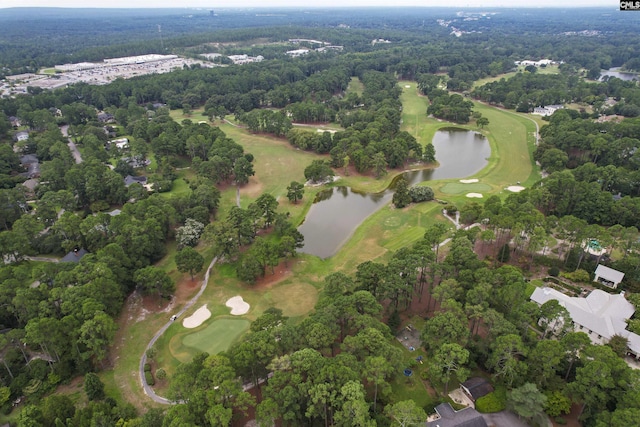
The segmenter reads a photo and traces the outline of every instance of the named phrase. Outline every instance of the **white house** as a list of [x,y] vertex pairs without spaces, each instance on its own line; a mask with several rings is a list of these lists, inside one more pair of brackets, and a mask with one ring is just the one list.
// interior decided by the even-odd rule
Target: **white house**
[[114,144],[116,148],[121,149],[125,149],[129,148],[129,142],[128,138],[122,138],[121,139],[109,140],[109,145],[113,146]]
[[309,49],[297,49],[295,50],[291,50],[286,52],[286,55],[293,57],[299,57],[305,55],[309,53]]
[[595,276],[594,281],[611,288],[617,288],[618,284],[623,280],[625,274],[621,272],[600,264],[599,264],[596,269],[594,273]]
[[19,142],[21,141],[25,141],[29,139],[29,132],[27,131],[18,131],[14,136],[15,140]]
[[556,111],[565,108],[561,105],[547,105],[549,106],[535,107],[533,113],[534,114],[545,116],[549,116],[553,114]]
[[632,353],[636,358],[640,358],[640,336],[627,330],[627,321],[635,311],[635,307],[627,301],[623,293],[613,295],[597,289],[592,291],[586,298],[576,297],[570,297],[554,289],[545,287],[536,288],[530,299],[540,305],[551,300],[555,300],[569,312],[575,332],[585,332],[594,344],[605,344],[615,335],[619,335],[628,339],[628,352]]

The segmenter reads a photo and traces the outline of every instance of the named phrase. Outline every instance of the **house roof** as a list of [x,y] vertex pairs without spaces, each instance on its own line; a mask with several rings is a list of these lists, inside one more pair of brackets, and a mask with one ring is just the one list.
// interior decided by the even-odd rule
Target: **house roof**
[[541,305],[550,300],[555,300],[566,308],[574,322],[607,339],[617,334],[628,338],[628,348],[640,355],[640,336],[626,330],[628,320],[635,311],[635,307],[627,301],[623,294],[610,294],[598,289],[592,291],[586,298],[576,297],[570,297],[554,289],[544,287],[535,289],[530,299]]
[[147,182],[147,177],[145,176],[135,176],[127,175],[124,179],[125,186],[127,187],[134,183],[138,183],[142,185],[146,184]]
[[620,283],[623,279],[625,274],[621,272],[603,265],[599,264],[596,269],[594,274],[606,280],[616,283]]
[[79,248],[81,249],[73,251],[70,252],[61,259],[60,262],[79,262],[82,257],[88,253],[88,251],[83,248]]
[[466,389],[470,393],[474,400],[479,398],[488,394],[494,390],[492,386],[488,380],[484,378],[480,377],[473,377],[462,383],[461,386]]
[[470,407],[455,412],[449,403],[443,403],[435,407],[436,412],[440,415],[440,418],[427,423],[427,427],[487,427],[487,424],[481,414],[474,409]]

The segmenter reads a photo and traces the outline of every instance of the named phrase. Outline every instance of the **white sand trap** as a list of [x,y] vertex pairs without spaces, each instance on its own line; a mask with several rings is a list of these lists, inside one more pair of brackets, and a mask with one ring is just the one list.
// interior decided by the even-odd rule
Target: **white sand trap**
[[205,321],[211,317],[211,313],[206,304],[197,310],[190,316],[183,320],[183,326],[186,328],[194,328],[199,326]]
[[479,182],[479,179],[461,179],[460,182],[463,183],[467,184],[468,183],[475,183]]
[[250,307],[249,303],[244,302],[242,296],[234,296],[228,300],[225,304],[226,306],[231,308],[231,315],[244,315],[249,311]]
[[405,85],[405,88],[409,88],[412,86],[409,85]]
[[483,195],[479,193],[468,193],[467,192],[466,197],[471,198],[483,198]]
[[507,187],[507,190],[513,192],[520,192],[524,190],[525,188],[525,187],[515,185],[517,186],[511,186]]

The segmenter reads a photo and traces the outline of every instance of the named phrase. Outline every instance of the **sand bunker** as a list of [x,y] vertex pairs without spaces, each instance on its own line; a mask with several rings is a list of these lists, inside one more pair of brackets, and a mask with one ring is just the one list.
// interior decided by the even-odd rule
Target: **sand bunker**
[[461,179],[460,182],[463,183],[467,184],[468,183],[475,183],[479,182],[479,179]]
[[405,88],[409,88],[412,86],[409,85],[405,85]]
[[517,186],[511,186],[507,187],[507,190],[513,192],[520,192],[524,190],[525,188],[526,187],[519,186],[515,185]]
[[190,316],[183,320],[183,326],[186,328],[194,328],[199,326],[205,321],[211,317],[211,313],[206,304],[197,310]]
[[483,198],[483,195],[479,193],[468,193],[467,192],[466,197],[471,198]]
[[242,315],[246,314],[249,310],[250,306],[248,303],[244,302],[242,296],[234,296],[228,300],[225,304],[226,306],[231,308],[231,315]]

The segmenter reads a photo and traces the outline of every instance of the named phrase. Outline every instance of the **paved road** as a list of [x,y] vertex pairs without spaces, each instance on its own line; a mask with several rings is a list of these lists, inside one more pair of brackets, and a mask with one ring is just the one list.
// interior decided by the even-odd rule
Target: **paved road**
[[83,160],[80,153],[72,139],[73,138],[70,138],[68,134],[68,130],[69,126],[65,125],[60,127],[61,133],[62,131],[63,136],[67,137],[68,141],[68,145],[70,149],[75,160],[76,164],[82,163]]
[[[147,346],[140,360],[139,369],[139,376],[145,393],[153,400],[158,403],[165,404],[172,404],[176,403],[157,395],[151,387],[146,382],[144,371],[144,366],[147,362],[146,351],[154,345],[159,338],[171,325],[175,320],[169,320],[153,337]],[[179,312],[175,314],[175,319],[179,318],[191,307],[195,304],[206,289],[210,274],[211,271],[217,261],[217,256],[211,262],[207,269],[199,291],[191,300],[187,302],[183,308]]]

